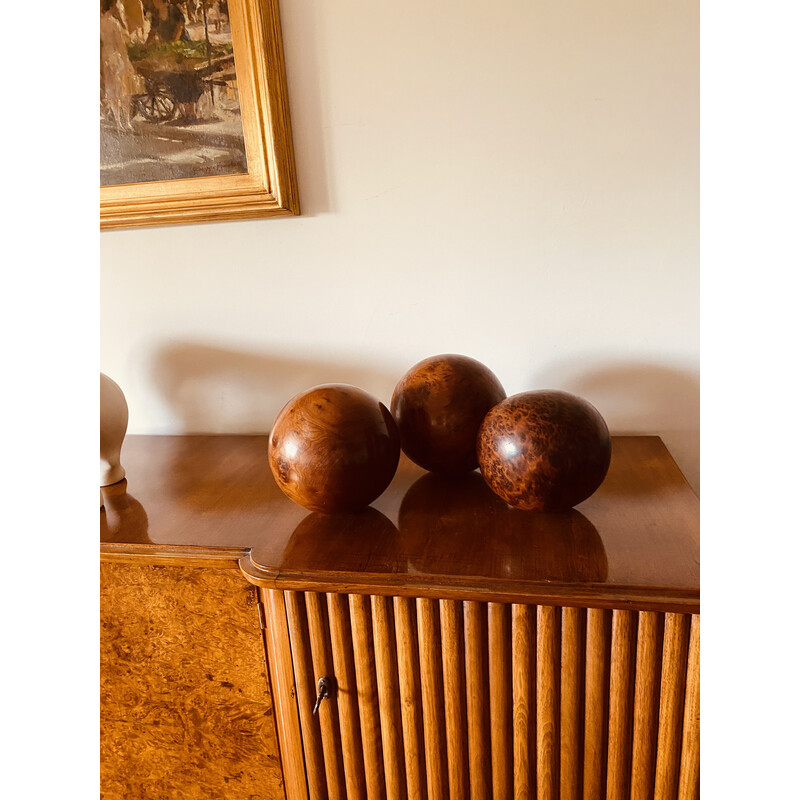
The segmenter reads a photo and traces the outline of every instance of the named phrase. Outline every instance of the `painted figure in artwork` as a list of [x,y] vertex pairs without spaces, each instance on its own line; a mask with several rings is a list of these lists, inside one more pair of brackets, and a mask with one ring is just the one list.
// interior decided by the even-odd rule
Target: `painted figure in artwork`
[[104,96],[106,106],[111,112],[119,130],[133,130],[131,119],[131,100],[135,90],[136,75],[128,56],[126,39],[116,0],[101,0],[100,36],[101,48],[101,91]]

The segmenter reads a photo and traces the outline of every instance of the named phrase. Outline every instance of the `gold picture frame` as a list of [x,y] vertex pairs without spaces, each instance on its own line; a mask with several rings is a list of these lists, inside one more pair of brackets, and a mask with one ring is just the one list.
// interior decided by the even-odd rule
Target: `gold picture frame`
[[100,228],[106,229],[259,218],[277,215],[296,215],[300,213],[293,150],[279,13],[278,0],[229,0],[228,7],[248,172],[241,174],[197,177],[102,186],[100,190]]

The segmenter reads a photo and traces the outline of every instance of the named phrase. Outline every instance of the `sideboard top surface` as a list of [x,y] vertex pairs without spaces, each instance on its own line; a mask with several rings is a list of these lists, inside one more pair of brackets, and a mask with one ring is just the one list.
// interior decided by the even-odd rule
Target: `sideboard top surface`
[[614,436],[609,474],[597,492],[568,513],[546,514],[513,510],[490,491],[477,471],[456,479],[430,474],[403,456],[392,484],[367,510],[354,514],[329,515],[307,511],[284,496],[273,479],[267,461],[267,436],[225,435],[150,436],[128,435],[121,451],[127,479],[104,489],[105,509],[101,511],[101,552],[104,557],[197,558],[237,558],[251,581],[272,587],[349,591],[367,590],[400,593],[543,599],[699,611],[699,501],[657,436]]

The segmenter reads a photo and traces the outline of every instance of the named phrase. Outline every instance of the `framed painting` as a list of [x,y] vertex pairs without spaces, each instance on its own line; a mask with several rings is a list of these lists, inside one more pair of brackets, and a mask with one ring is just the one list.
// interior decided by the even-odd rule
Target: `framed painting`
[[100,34],[101,50],[100,229],[254,218],[299,213],[278,4],[277,0],[101,0]]

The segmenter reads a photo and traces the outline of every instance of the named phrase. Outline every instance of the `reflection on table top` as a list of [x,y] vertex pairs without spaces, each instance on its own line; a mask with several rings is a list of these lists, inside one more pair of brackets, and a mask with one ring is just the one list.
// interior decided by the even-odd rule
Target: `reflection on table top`
[[253,581],[266,586],[343,591],[367,591],[485,597],[556,599],[584,603],[699,611],[699,503],[658,436],[613,436],[611,468],[600,490],[567,514],[542,514],[512,509],[490,491],[477,471],[455,479],[425,472],[403,456],[392,484],[367,510],[354,514],[328,515],[310,512],[286,499],[273,480],[266,457],[268,436],[130,436],[126,438],[121,456],[127,479],[104,489],[105,509],[101,511],[101,551],[106,557],[241,558],[242,567]]

